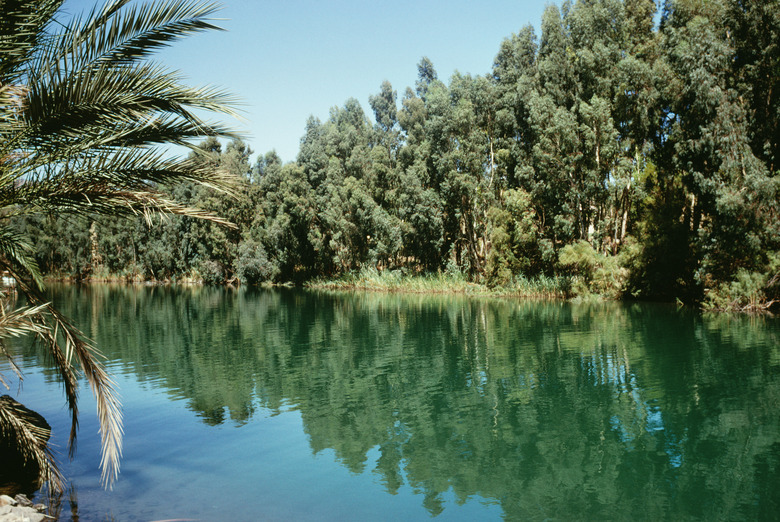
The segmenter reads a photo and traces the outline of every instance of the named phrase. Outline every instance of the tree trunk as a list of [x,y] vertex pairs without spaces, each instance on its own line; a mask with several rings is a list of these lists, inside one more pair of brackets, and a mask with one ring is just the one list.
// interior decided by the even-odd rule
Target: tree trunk
[[625,238],[627,230],[627,226],[628,218],[630,207],[630,196],[631,182],[630,179],[628,184],[624,190],[623,195],[623,211],[622,216],[621,231],[619,241],[621,245]]
[[98,237],[96,223],[93,221],[90,226],[89,232],[90,234],[91,262],[91,271],[94,275],[98,270],[98,269],[102,264],[102,259],[99,252],[98,243]]

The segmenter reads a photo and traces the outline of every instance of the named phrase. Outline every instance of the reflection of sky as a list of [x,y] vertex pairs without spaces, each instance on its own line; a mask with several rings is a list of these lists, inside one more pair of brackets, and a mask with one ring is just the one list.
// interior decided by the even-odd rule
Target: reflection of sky
[[[121,372],[115,375],[122,397],[125,422],[124,452],[119,479],[112,491],[103,490],[99,484],[100,441],[98,435],[94,400],[82,379],[80,401],[80,427],[77,452],[72,462],[65,457],[69,417],[64,407],[60,385],[46,378],[40,369],[20,364],[25,374],[24,385],[19,393],[16,379],[10,380],[8,363],[0,359],[0,369],[11,385],[10,394],[45,417],[53,428],[52,442],[58,459],[78,501],[82,520],[150,520],[173,519],[226,520],[375,520],[378,512],[399,520],[427,520],[431,514],[420,501],[420,490],[407,480],[404,460],[401,469],[404,481],[395,494],[389,496],[375,470],[381,455],[377,446],[367,453],[363,471],[355,474],[342,465],[331,448],[313,454],[300,411],[273,412],[262,408],[246,425],[213,427],[205,424],[181,401],[172,401],[166,390],[139,381],[130,374]],[[465,520],[500,520],[502,511],[499,504],[475,495],[464,501],[450,489],[435,498],[447,514]],[[411,437],[407,427],[399,421],[394,426],[398,442],[404,443]],[[67,504],[60,520],[70,520]]]
[[656,405],[643,399],[643,390],[638,381],[637,377],[630,369],[624,358],[616,357],[612,354],[605,354],[601,356],[587,356],[581,353],[581,361],[592,383],[597,386],[611,386],[615,387],[616,399],[623,395],[628,397],[635,406],[636,415],[628,420],[629,424],[643,423],[639,430],[631,430],[630,426],[626,426],[617,413],[610,418],[611,428],[625,445],[628,450],[632,451],[636,449],[637,438],[648,436],[655,437],[659,446],[664,448],[671,467],[679,468],[683,461],[681,444],[671,432],[665,428],[662,410]]

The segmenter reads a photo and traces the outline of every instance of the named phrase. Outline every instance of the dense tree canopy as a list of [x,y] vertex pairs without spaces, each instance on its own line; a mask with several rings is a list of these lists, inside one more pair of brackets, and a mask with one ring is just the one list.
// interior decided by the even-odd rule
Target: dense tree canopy
[[297,160],[283,165],[273,150],[248,163],[251,152],[244,142],[202,144],[211,153],[191,158],[242,176],[243,186],[233,198],[189,185],[170,190],[180,204],[196,204],[232,220],[240,227],[235,232],[181,217],[153,230],[140,221],[98,221],[90,234],[89,224],[48,221],[33,224],[43,231],[35,247],[37,260],[48,272],[79,277],[112,274],[145,279],[198,278],[212,282],[301,282],[316,276],[333,277],[367,268],[415,273],[454,270],[477,282],[510,287],[518,279],[569,273],[579,284],[574,291],[693,301],[724,308],[767,307],[780,298],[780,216],[778,206],[780,2],[665,0],[659,13],[653,0],[576,0],[548,6],[543,15],[540,35],[529,25],[502,41],[491,72],[482,76],[457,73],[443,83],[429,58],[420,59],[417,82],[401,94],[387,81],[368,99],[369,115],[354,98],[333,109],[327,119],[306,121]]

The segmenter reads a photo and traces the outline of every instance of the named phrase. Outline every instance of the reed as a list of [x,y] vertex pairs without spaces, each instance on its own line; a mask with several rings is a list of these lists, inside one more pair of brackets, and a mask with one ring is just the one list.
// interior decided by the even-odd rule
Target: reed
[[315,279],[306,285],[311,288],[337,290],[356,290],[413,293],[443,293],[488,296],[513,296],[531,298],[546,298],[565,299],[571,296],[571,278],[567,276],[549,276],[541,275],[530,278],[519,276],[513,279],[508,285],[499,287],[489,287],[484,284],[469,282],[464,274],[451,271],[420,274],[410,274],[391,270],[379,271],[372,267],[345,274],[335,279]]

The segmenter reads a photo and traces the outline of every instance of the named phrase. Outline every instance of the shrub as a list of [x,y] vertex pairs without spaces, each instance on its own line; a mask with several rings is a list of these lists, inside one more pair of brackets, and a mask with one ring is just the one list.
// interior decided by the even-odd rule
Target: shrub
[[249,285],[256,285],[262,282],[272,280],[279,274],[279,269],[269,260],[266,252],[262,244],[253,240],[242,241],[238,249],[238,254],[234,262],[234,269],[241,283]]
[[576,277],[572,284],[572,290],[575,295],[585,297],[592,293],[611,299],[619,298],[624,292],[629,275],[629,270],[624,266],[627,259],[621,256],[614,256],[604,255],[596,251],[588,242],[581,240],[573,244],[564,246],[559,253],[559,265],[565,270]]
[[751,271],[743,268],[738,270],[733,280],[722,283],[706,291],[706,296],[703,304],[705,309],[725,311],[759,311],[768,310],[780,303],[780,252],[773,252],[768,255],[768,263],[763,271]]
[[219,285],[225,283],[225,272],[222,266],[219,262],[212,260],[204,260],[199,263],[198,267],[198,271],[204,284],[211,285]]
[[592,281],[597,267],[597,253],[587,241],[580,240],[576,242],[565,246],[560,250],[558,258],[559,264],[566,270],[583,278],[585,283],[588,284]]

